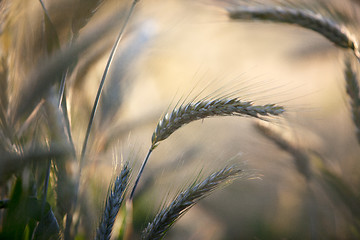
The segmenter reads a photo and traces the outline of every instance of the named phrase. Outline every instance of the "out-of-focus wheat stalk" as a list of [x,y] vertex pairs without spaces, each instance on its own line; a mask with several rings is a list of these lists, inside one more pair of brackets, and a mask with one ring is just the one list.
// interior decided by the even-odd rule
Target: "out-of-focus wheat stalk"
[[309,10],[290,8],[291,7],[269,6],[236,6],[228,9],[229,15],[231,19],[240,20],[258,20],[274,22],[294,24],[314,31],[320,34],[336,45],[340,47],[352,50],[359,61],[360,59],[360,55],[358,46],[358,42],[354,35],[344,26],[331,19],[325,17],[318,13]]
[[358,81],[357,74],[354,70],[350,60],[348,57],[345,61],[345,67],[344,72],[346,83],[346,92],[350,99],[350,104],[351,108],[352,118],[356,128],[356,134],[358,143],[360,143],[360,98],[359,85]]
[[231,167],[227,167],[219,171],[212,174],[203,181],[199,183],[192,186],[179,194],[176,198],[166,209],[162,210],[146,228],[143,233],[142,239],[150,240],[162,239],[174,223],[193,206],[199,201],[208,195],[213,191],[223,184],[228,183],[232,180],[241,176],[242,170],[238,169],[232,166]]
[[[0,61],[0,152],[4,153],[7,152],[12,151],[12,144],[14,136],[14,130],[9,124],[8,112],[9,106],[9,70],[6,59],[2,58]],[[0,163],[0,169],[2,164]],[[7,166],[2,166],[5,167]]]
[[19,118],[29,113],[38,102],[47,94],[49,89],[59,80],[53,76],[59,76],[70,66],[74,63],[79,55],[83,53],[101,39],[104,35],[110,31],[121,18],[121,17],[117,12],[112,14],[105,20],[95,26],[92,30],[86,31],[71,45],[64,47],[61,51],[57,51],[54,55],[34,68],[27,78],[28,79],[27,83],[23,86],[21,94],[12,112],[12,122],[18,122]]
[[92,110],[90,115],[88,124],[81,152],[80,161],[80,172],[84,162],[84,160],[86,152],[88,141],[92,127],[95,115],[99,102],[100,98],[109,70],[114,58],[117,49],[125,31],[125,29],[128,23],[137,3],[140,0],[134,0],[127,14],[124,22],[120,30],[116,40],[111,51],[106,65],[104,71],[102,78],[100,82],[96,96],[94,102]]
[[258,122],[255,126],[258,131],[264,136],[270,140],[274,143],[281,149],[287,152],[293,156],[294,162],[297,169],[299,173],[309,180],[310,179],[312,175],[310,167],[310,160],[308,155],[305,151],[294,144],[287,139],[283,137],[279,131],[274,130],[271,126],[267,124],[263,124],[262,122]]
[[0,157],[0,186],[7,181],[11,175],[21,170],[26,166],[28,166],[33,162],[41,162],[50,158],[55,158],[66,157],[68,150],[62,146],[53,146],[50,150],[41,148],[42,149],[37,149],[25,151],[23,149],[23,153],[3,153]]
[[124,95],[131,86],[134,75],[133,73],[129,72],[129,69],[133,69],[149,42],[152,38],[154,34],[154,29],[152,21],[145,21],[147,22],[137,24],[134,32],[130,33],[122,44],[121,48],[114,59],[113,66],[108,75],[108,79],[105,87],[104,88],[100,103],[97,125],[100,129],[101,135],[106,131],[113,131],[109,125],[109,123],[113,123],[118,112],[122,105]]

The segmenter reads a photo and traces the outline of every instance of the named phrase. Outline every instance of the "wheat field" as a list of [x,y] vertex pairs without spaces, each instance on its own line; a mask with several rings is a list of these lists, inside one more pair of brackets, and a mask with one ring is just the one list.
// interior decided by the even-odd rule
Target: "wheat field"
[[1,0],[0,8],[0,239],[307,239],[358,239],[360,235],[359,161],[360,127],[360,98],[358,76],[360,57],[358,46],[359,1],[231,0],[180,1],[138,0],[117,1],[113,0]]

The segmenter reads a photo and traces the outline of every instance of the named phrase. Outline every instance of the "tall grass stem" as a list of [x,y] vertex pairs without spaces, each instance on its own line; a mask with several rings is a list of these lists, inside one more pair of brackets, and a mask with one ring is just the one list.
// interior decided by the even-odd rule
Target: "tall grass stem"
[[141,176],[144,170],[146,164],[154,148],[152,147],[151,147],[148,152],[147,155],[144,160],[142,164],[136,179],[132,190],[130,196],[130,198],[128,199],[132,200],[135,192],[135,190],[137,186]]
[[110,53],[104,72],[98,88],[97,94],[95,98],[91,114],[89,120],[88,126],[86,132],[85,138],[83,144],[80,160],[80,166],[79,171],[81,171],[83,164],[86,152],[86,150],[90,133],[94,119],[97,108],[103,88],[106,78],[108,73],[116,51],[121,40],[126,27],[135,8],[135,7],[139,0],[134,0],[127,15],[124,23],[118,35],[114,45]]

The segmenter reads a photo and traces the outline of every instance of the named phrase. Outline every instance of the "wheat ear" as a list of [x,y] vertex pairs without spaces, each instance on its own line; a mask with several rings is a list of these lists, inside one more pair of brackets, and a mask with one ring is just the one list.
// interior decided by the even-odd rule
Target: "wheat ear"
[[261,116],[267,116],[271,115],[276,116],[281,114],[284,112],[284,108],[275,104],[259,105],[253,105],[253,103],[248,101],[242,101],[237,98],[219,98],[221,99],[205,100],[201,100],[196,102],[192,102],[174,109],[171,113],[166,114],[159,122],[152,136],[152,146],[155,147],[159,142],[168,138],[171,134],[184,125],[197,120],[215,116],[248,116],[258,118]]
[[351,107],[353,121],[356,127],[356,134],[358,142],[360,143],[360,105],[359,86],[356,72],[353,70],[352,65],[349,59],[345,59],[345,67],[344,72],[346,83],[346,91],[350,99],[350,103]]
[[107,200],[104,212],[102,218],[101,222],[97,231],[96,238],[98,240],[105,240],[110,239],[112,230],[115,220],[124,198],[126,187],[127,187],[130,174],[130,170],[126,164],[123,168],[120,174],[116,179],[113,188],[110,193]]
[[192,186],[186,190],[180,193],[176,198],[166,209],[162,210],[146,228],[143,233],[142,239],[150,239],[154,240],[158,239],[162,239],[171,227],[182,215],[199,201],[208,195],[217,188],[224,183],[228,182],[240,176],[241,170],[234,167],[227,167],[215,173],[214,173],[208,177],[203,181],[197,184]]
[[246,20],[259,20],[293,24],[312,30],[320,34],[336,45],[342,48],[351,49],[359,61],[360,55],[357,41],[353,34],[344,26],[332,20],[310,10],[296,9],[288,7],[254,6],[240,6],[228,9],[229,15],[231,19]]
[[258,118],[271,115],[276,116],[281,114],[284,112],[284,108],[275,104],[257,105],[253,105],[253,103],[249,101],[242,101],[237,98],[218,98],[209,100],[203,99],[195,102],[191,102],[185,105],[181,105],[179,108],[175,108],[172,112],[165,115],[159,122],[152,136],[152,143],[147,155],[142,164],[136,179],[134,186],[130,195],[130,199],[132,199],[136,188],[143,171],[152,152],[160,141],[164,140],[170,136],[171,134],[184,125],[194,121],[216,116],[246,116]]

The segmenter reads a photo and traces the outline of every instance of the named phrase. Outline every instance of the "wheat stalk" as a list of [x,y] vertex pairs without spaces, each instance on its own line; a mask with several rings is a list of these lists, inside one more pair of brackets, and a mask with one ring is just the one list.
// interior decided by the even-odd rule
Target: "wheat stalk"
[[110,239],[112,230],[115,220],[124,198],[125,190],[127,186],[130,174],[130,170],[126,164],[123,168],[119,176],[116,178],[113,189],[111,191],[108,197],[105,208],[102,218],[101,222],[97,231],[96,238],[98,240]]
[[349,59],[345,59],[345,67],[344,72],[346,83],[346,91],[350,99],[350,103],[351,107],[353,121],[356,127],[356,134],[358,142],[360,143],[360,103],[359,86],[356,72],[353,70],[352,65]]
[[233,167],[227,167],[219,171],[214,173],[208,177],[203,181],[195,185],[180,193],[176,198],[166,209],[162,210],[146,228],[143,233],[142,239],[150,239],[154,240],[158,239],[162,239],[171,227],[182,215],[199,201],[205,197],[217,188],[222,184],[230,181],[235,178],[239,177],[242,170],[236,168],[232,166]]
[[259,20],[293,24],[312,30],[320,34],[336,45],[340,47],[352,50],[359,61],[360,57],[357,40],[354,36],[346,27],[332,20],[310,10],[296,9],[288,7],[260,6],[239,6],[228,9],[229,15],[231,19],[244,20]]
[[238,98],[217,98],[209,100],[203,99],[195,102],[191,102],[185,105],[181,105],[179,108],[175,108],[172,112],[165,115],[159,122],[152,136],[152,143],[147,155],[144,160],[141,166],[129,198],[132,199],[138,183],[146,164],[152,152],[160,142],[168,138],[171,134],[184,125],[194,121],[216,116],[246,116],[258,118],[271,115],[276,116],[281,114],[284,112],[284,108],[275,104],[257,105],[253,105],[253,103],[249,101],[242,101]]
[[86,132],[81,152],[80,161],[80,170],[83,165],[87,147],[88,141],[90,134],[95,115],[99,102],[104,85],[111,65],[114,59],[115,54],[125,31],[125,29],[135,9],[135,7],[139,0],[133,0],[132,4],[126,16],[125,21],[122,26],[119,32],[116,40],[109,55],[107,63],[105,67],[103,75],[99,85],[98,89],[90,116],[89,121]]
[[205,100],[201,100],[196,102],[192,102],[174,109],[171,113],[166,114],[159,122],[152,136],[152,147],[154,148],[159,142],[168,138],[171,134],[184,125],[197,120],[215,116],[248,116],[258,118],[261,116],[267,116],[271,115],[276,116],[281,114],[284,112],[284,108],[275,104],[257,105],[253,105],[253,103],[249,101],[242,101],[237,98],[219,98],[221,99]]

